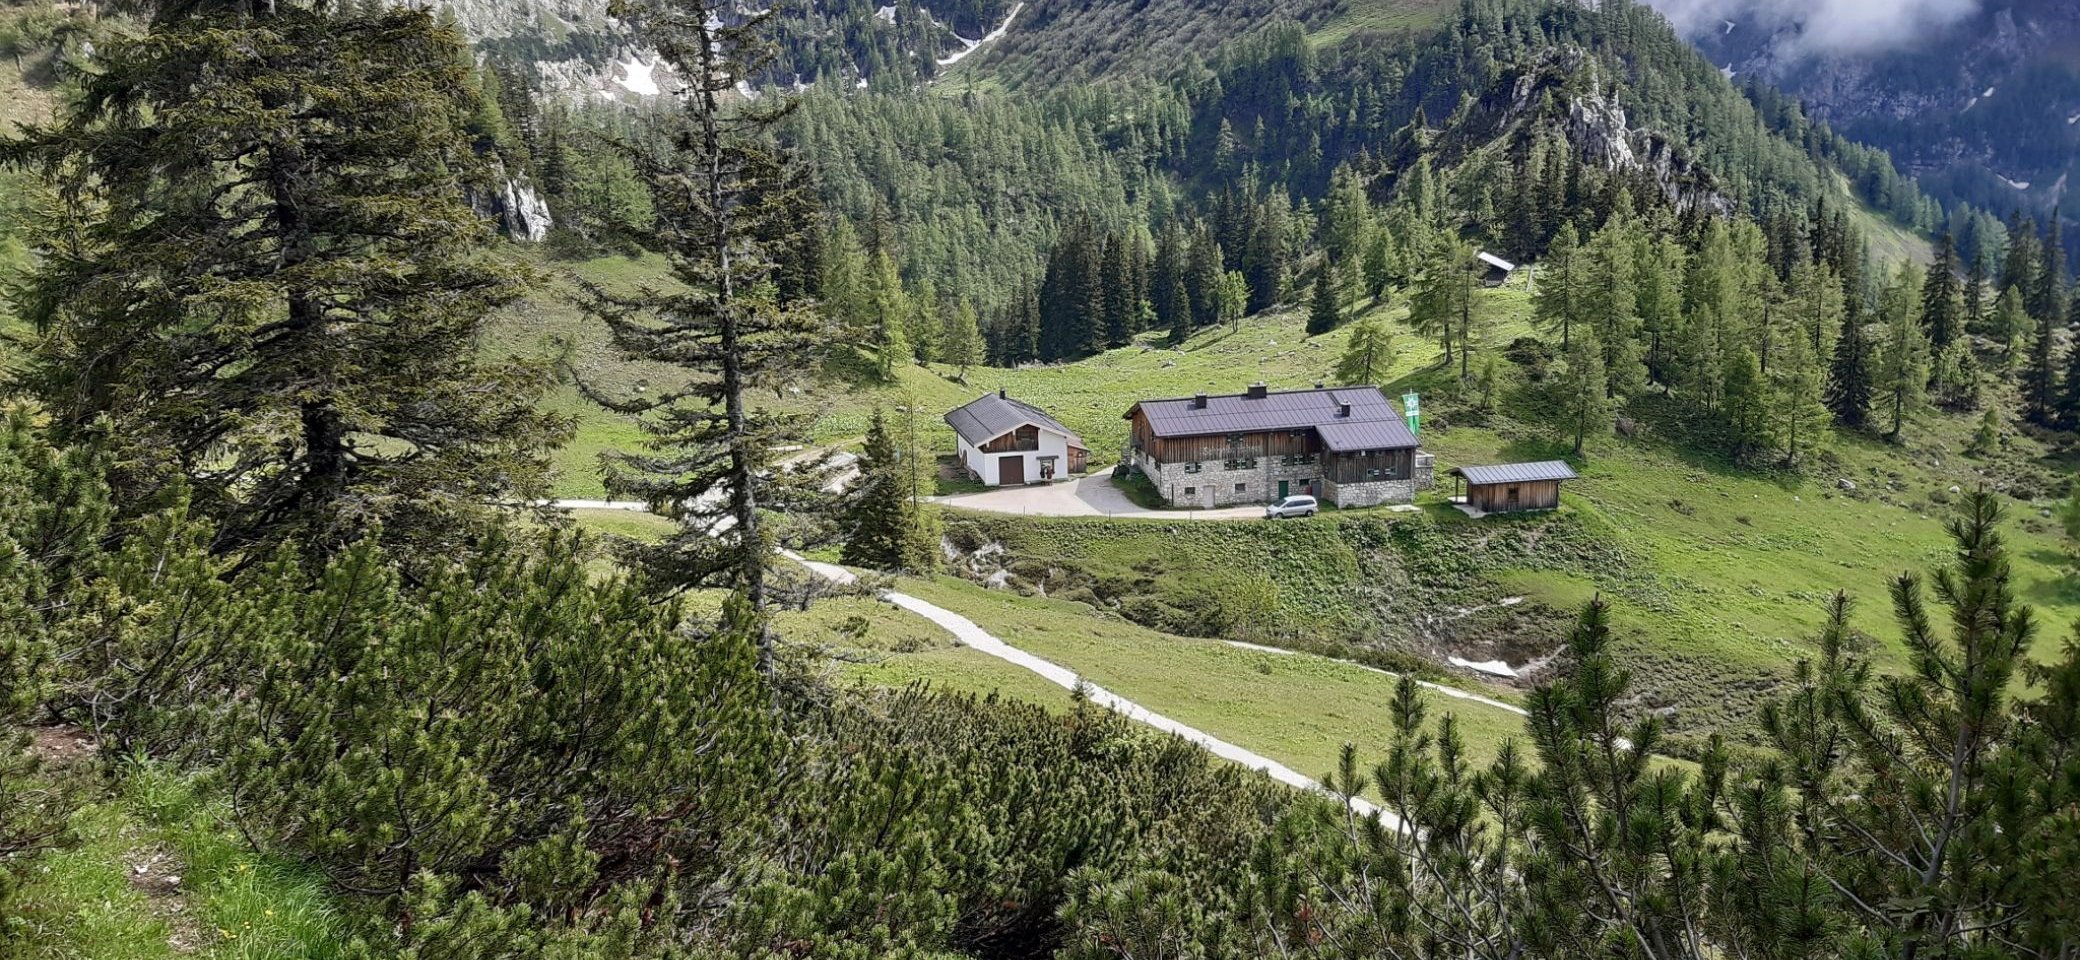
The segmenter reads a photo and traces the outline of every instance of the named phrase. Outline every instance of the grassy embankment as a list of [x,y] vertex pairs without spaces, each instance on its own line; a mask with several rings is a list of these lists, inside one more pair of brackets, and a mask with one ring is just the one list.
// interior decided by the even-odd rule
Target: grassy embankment
[[188,782],[159,767],[130,767],[111,796],[80,806],[69,819],[76,842],[46,855],[31,868],[0,941],[9,936],[20,960],[148,960],[179,957],[207,960],[320,960],[348,955],[347,925],[319,877],[297,867],[253,853],[229,822],[227,809]]

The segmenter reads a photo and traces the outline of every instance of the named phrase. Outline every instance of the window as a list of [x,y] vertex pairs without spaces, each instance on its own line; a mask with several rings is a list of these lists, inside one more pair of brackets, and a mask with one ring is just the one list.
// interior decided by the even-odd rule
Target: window
[[1201,462],[1194,461],[1185,465],[1183,472],[1188,474],[1201,472],[1202,468]]
[[1378,479],[1381,477],[1382,471],[1375,468],[1366,470],[1366,479],[1371,480]]
[[1190,486],[1186,486],[1184,489],[1184,495],[1187,497],[1191,497],[1196,495],[1196,487]]
[[1235,493],[1245,493],[1247,489],[1247,483],[1237,483],[1234,487]]

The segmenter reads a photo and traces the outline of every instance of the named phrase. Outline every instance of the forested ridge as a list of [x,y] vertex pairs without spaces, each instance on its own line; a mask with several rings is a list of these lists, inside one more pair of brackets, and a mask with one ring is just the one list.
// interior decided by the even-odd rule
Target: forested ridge
[[[679,95],[626,114],[538,102],[437,15],[375,5],[201,0],[98,26],[56,113],[0,139],[9,317],[0,425],[0,954],[120,956],[135,943],[84,941],[50,867],[94,839],[93,798],[174,778],[246,849],[326,898],[307,941],[272,940],[267,920],[146,935],[151,948],[230,955],[452,958],[2069,957],[2080,937],[2067,880],[2080,862],[2080,642],[2033,659],[2047,630],[2013,581],[2011,497],[1978,489],[1950,504],[1948,550],[1872,597],[1803,584],[1825,619],[1750,728],[1704,737],[1671,761],[1666,718],[1641,706],[1602,596],[1578,605],[1553,673],[1526,694],[1521,735],[1476,764],[1461,725],[1401,677],[1373,739],[1347,746],[1319,793],[1294,791],[1074,697],[1066,707],[836,680],[833,651],[782,635],[781,614],[832,600],[781,548],[891,574],[937,571],[947,549],[902,425],[875,411],[849,489],[788,404],[832,376],[895,383],[922,362],[947,377],[1171,342],[1304,304],[1309,337],[1353,327],[1336,366],[1349,382],[1377,382],[1395,350],[1381,303],[1403,304],[1410,334],[1434,343],[1432,431],[1518,407],[1579,457],[1632,417],[1729,469],[1798,471],[1827,436],[1896,440],[1917,411],[2017,402],[2046,438],[2080,429],[2080,353],[2065,334],[2072,295],[2058,223],[1936,234],[1928,267],[1871,259],[1833,165],[1883,161],[1777,115],[1705,71],[1640,7],[1467,0],[1436,34],[1317,47],[1300,24],[1274,25],[1184,68],[1180,83],[1125,82],[998,97],[982,91],[834,90],[743,98],[739,84],[788,63],[790,21],[723,16],[705,0],[620,0],[612,10],[689,84]],[[640,424],[639,439],[599,463],[609,495],[648,503],[672,528],[658,540],[596,539],[544,504],[547,458],[574,427],[543,398],[562,387]],[[496,315],[563,294],[622,358],[679,376],[636,384],[593,380],[566,357],[506,358],[479,349]],[[537,177],[563,224],[546,253],[520,252],[472,202],[515,166]],[[1527,332],[1504,339],[1475,251],[1537,263]],[[656,270],[635,285],[576,278],[552,295],[542,264],[602,254],[641,254]],[[1853,605],[1889,606],[1908,669],[1880,674]],[[1895,215],[1942,226],[1908,188],[1876,178]],[[97,746],[82,758],[47,749],[54,730]],[[940,11],[960,29],[997,11],[982,3]]]

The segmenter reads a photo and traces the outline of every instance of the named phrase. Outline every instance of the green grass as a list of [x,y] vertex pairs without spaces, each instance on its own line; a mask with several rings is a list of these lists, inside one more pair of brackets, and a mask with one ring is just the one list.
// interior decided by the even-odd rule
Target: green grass
[[252,853],[226,821],[226,808],[198,792],[194,784],[158,767],[132,768],[115,797],[81,807],[70,822],[79,843],[46,856],[28,876],[14,920],[22,937],[21,960],[147,960],[164,957],[199,957],[226,960],[318,960],[347,955],[342,921],[319,878],[289,864]]
[[[1097,616],[1084,604],[986,590],[950,577],[929,581],[903,580],[901,590],[967,617],[1014,646],[1072,670],[1093,683],[1159,713],[1315,776],[1330,771],[1344,742],[1375,755],[1385,745],[1386,709],[1396,681],[1387,675],[1316,657],[1267,653],[1234,647],[1224,642],[1167,635],[1116,619]],[[1449,712],[1459,717],[1474,762],[1485,762],[1504,740],[1521,735],[1522,718],[1501,710],[1426,692],[1433,716]]]
[[994,694],[1043,704],[1067,707],[1070,693],[1021,668],[957,644],[949,633],[927,620],[874,598],[856,596],[821,599],[805,611],[785,611],[775,615],[775,630],[785,643],[807,646],[831,654],[841,680],[890,688],[925,682],[935,688],[982,695]]
[[581,528],[594,533],[623,537],[644,542],[659,542],[677,529],[671,520],[653,514],[623,510],[599,509],[576,509],[569,511],[574,522]]

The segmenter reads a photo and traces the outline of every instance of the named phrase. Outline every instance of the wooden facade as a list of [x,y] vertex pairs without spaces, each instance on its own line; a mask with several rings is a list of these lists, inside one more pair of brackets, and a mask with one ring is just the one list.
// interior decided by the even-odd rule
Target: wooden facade
[[1389,480],[1406,480],[1412,478],[1416,450],[1409,448],[1401,448],[1336,454],[1329,454],[1324,460],[1324,473],[1328,479],[1339,484]]
[[1321,455],[1323,447],[1317,431],[1307,428],[1243,433],[1163,438],[1155,436],[1144,413],[1136,409],[1132,417],[1130,435],[1133,449],[1145,452],[1158,463],[1221,463],[1269,458],[1314,457]]
[[1516,482],[1465,485],[1465,504],[1484,513],[1508,513],[1556,509],[1559,505],[1561,480],[1532,480]]
[[1012,431],[988,441],[978,448],[983,453],[1028,452],[1040,450],[1040,431],[1036,425],[1026,424]]

